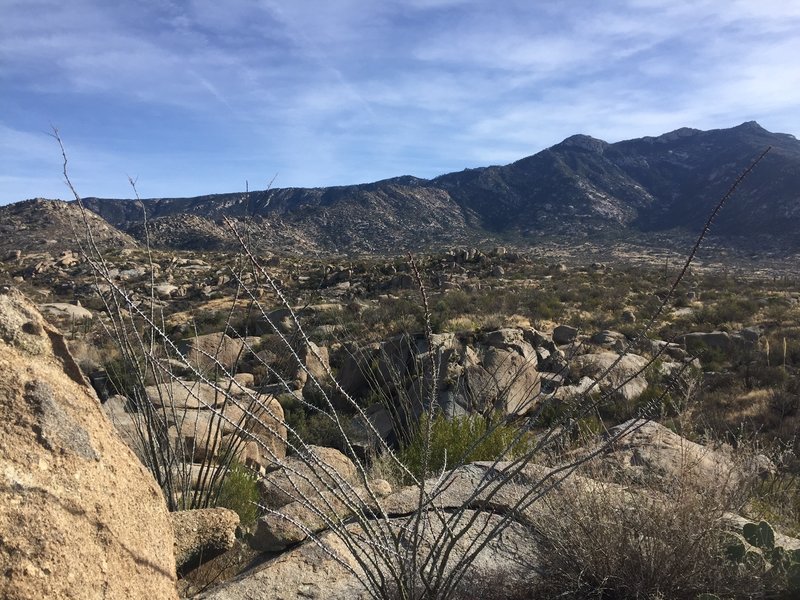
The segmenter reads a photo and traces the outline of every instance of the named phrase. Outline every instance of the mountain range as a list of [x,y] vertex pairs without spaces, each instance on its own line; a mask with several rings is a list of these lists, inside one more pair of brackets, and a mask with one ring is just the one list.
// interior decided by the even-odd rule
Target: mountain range
[[[142,206],[146,209],[151,244],[175,249],[230,248],[238,244],[223,219],[230,218],[257,246],[323,252],[395,252],[488,240],[531,245],[542,239],[586,240],[614,238],[660,239],[699,232],[714,205],[748,165],[769,146],[770,152],[739,188],[714,222],[713,232],[719,242],[756,247],[763,244],[789,249],[800,249],[800,142],[793,135],[769,132],[753,120],[732,128],[705,131],[684,128],[661,135],[610,143],[585,135],[575,135],[552,147],[508,165],[468,169],[429,179],[403,176],[367,184],[319,188],[289,188],[184,198],[154,198],[138,203],[125,199],[84,198],[85,206],[119,230],[141,240],[144,235]],[[0,208],[1,214],[25,203]]]

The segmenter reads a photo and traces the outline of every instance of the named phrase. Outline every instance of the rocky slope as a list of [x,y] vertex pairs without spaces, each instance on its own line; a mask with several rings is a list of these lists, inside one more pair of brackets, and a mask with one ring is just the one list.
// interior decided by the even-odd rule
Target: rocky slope
[[789,236],[795,244],[798,240],[794,233],[800,219],[800,142],[790,135],[770,133],[753,121],[730,129],[706,131],[682,129],[656,137],[648,137],[611,144],[583,135],[572,136],[561,143],[535,155],[503,167],[492,167],[442,176],[432,182],[448,191],[460,206],[470,208],[480,215],[480,225],[491,230],[529,232],[565,232],[630,229],[641,233],[676,228],[699,229],[715,203],[727,190],[741,171],[769,145],[773,148],[717,220],[715,231],[724,236],[764,234]]
[[55,254],[76,248],[76,235],[82,244],[88,243],[84,218],[92,233],[92,238],[101,250],[106,250],[137,247],[137,243],[132,237],[111,225],[104,219],[89,210],[82,214],[78,206],[73,203],[40,199],[34,199],[0,207],[0,255],[5,255],[11,251],[20,250],[26,252],[48,252]]
[[[392,252],[449,245],[491,237],[527,243],[546,237],[581,236],[590,240],[599,236],[654,238],[661,232],[698,232],[711,208],[741,172],[767,146],[773,149],[716,221],[714,233],[729,244],[757,247],[766,240],[785,248],[800,248],[800,142],[791,135],[771,133],[752,121],[732,128],[707,131],[683,128],[657,137],[647,137],[610,144],[585,135],[575,135],[548,149],[508,165],[466,170],[427,180],[406,176],[367,184],[326,188],[295,188],[183,198],[145,200],[148,214],[157,228],[154,244],[174,248],[216,248],[236,246],[229,231],[220,221],[229,216],[257,242],[271,249],[341,252]],[[89,197],[85,204],[112,224],[142,240],[141,209],[135,202]],[[173,226],[181,215],[180,227]]]

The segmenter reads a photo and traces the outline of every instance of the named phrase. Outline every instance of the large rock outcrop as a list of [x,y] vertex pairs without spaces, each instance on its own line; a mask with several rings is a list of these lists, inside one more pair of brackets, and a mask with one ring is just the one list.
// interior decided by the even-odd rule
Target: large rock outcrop
[[233,370],[246,352],[247,348],[244,340],[232,338],[222,331],[189,338],[181,343],[181,349],[185,352],[188,363],[202,372],[209,373],[220,367],[229,371]]
[[570,363],[570,371],[575,379],[586,376],[599,381],[599,388],[601,392],[613,392],[614,396],[629,401],[634,401],[642,395],[647,388],[648,384],[643,372],[648,363],[647,359],[641,356],[629,353],[621,356],[613,352],[602,352],[594,354],[586,354],[575,357]]
[[395,397],[398,389],[403,389],[391,412],[399,416],[393,426],[410,417],[417,418],[429,403],[434,391],[439,407],[447,416],[459,416],[469,413],[489,413],[497,411],[505,415],[522,416],[531,411],[540,399],[541,383],[536,349],[525,339],[526,331],[518,328],[506,328],[484,333],[476,339],[472,334],[436,333],[428,340],[423,336],[399,335],[381,343],[348,350],[338,377],[343,389],[354,396],[365,395],[369,390],[379,388],[386,398]]
[[[364,534],[358,525],[352,524],[345,527],[350,534],[338,535],[330,531],[320,534],[317,543],[305,543],[197,597],[209,600],[241,600],[257,598],[280,600],[318,599],[323,600],[365,600],[374,596],[365,589],[363,564],[385,571],[388,580],[388,570],[383,559],[377,556],[378,552],[363,539]],[[497,581],[499,586],[524,586],[536,578],[539,561],[537,540],[528,527],[512,521],[478,552],[469,569],[469,576],[475,581]],[[451,565],[468,552],[473,551],[481,533],[498,525],[503,517],[497,515],[466,510],[459,518],[450,521],[448,525],[455,529],[463,527],[474,518],[474,522],[459,539],[452,541]],[[443,525],[441,520],[433,518],[425,521],[419,542],[419,556],[422,561],[432,551],[431,547],[442,533]],[[407,519],[399,518],[384,522],[384,527],[391,528],[396,536],[409,527]],[[400,555],[395,560],[409,560],[408,556]],[[508,590],[498,589],[498,597]],[[359,553],[361,562],[355,557]],[[342,538],[349,538],[347,544]]]
[[0,483],[0,565],[0,597],[7,599],[156,599],[176,598],[173,535],[163,496],[152,477],[120,439],[68,351],[63,337],[45,322],[34,306],[17,290],[0,287]]
[[313,502],[317,499],[321,500],[320,492],[328,488],[337,489],[342,486],[351,487],[359,484],[359,476],[357,468],[349,458],[336,449],[309,445],[305,449],[303,456],[290,456],[281,462],[278,469],[271,472],[259,482],[263,504],[270,509],[279,508],[295,501]]
[[608,435],[613,437],[625,431],[624,436],[599,457],[593,466],[622,477],[623,481],[655,484],[659,481],[666,485],[683,478],[690,478],[696,486],[707,489],[719,489],[723,487],[739,487],[755,477],[764,477],[774,470],[774,465],[764,455],[755,455],[745,460],[735,460],[731,453],[693,442],[654,421],[630,420],[611,429]]

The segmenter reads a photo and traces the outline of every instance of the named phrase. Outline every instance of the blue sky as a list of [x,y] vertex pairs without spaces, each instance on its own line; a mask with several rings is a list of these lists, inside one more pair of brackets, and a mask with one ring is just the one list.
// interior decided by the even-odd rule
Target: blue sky
[[507,163],[534,153],[578,132],[613,141],[663,133],[683,126],[710,129],[756,120],[771,131],[800,134],[800,2],[789,0],[568,0],[564,1],[376,0],[198,0],[192,1],[0,0],[0,204],[35,197],[69,197],[61,177],[59,151],[47,130],[57,125],[67,147],[74,184],[84,196],[131,197],[127,175],[137,178],[142,197],[187,196],[223,192],[265,188],[275,175],[274,187],[335,185],[365,182],[405,174],[428,177],[468,167]]

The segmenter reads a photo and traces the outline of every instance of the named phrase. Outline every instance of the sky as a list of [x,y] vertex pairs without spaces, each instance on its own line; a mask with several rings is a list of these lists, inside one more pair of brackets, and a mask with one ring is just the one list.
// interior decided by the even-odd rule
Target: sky
[[0,0],[0,205],[33,197],[70,198],[61,173],[61,154],[51,132],[56,126],[66,147],[71,178],[81,196],[132,197],[128,176],[135,179],[140,197],[190,196],[273,187],[308,187],[362,183],[406,174],[426,178],[466,168],[513,162],[582,132],[611,142],[691,127],[702,129],[727,128],[754,119],[768,130],[800,135],[800,3],[794,0],[280,0],[68,0]]

